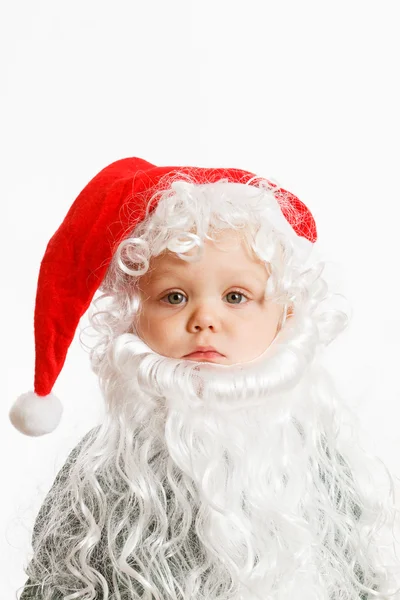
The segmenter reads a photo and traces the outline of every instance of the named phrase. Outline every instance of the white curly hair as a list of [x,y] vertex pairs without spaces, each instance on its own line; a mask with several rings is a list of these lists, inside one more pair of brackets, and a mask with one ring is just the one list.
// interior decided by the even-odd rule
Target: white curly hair
[[[344,416],[352,420],[328,373],[318,362],[318,357],[349,323],[347,313],[334,307],[334,298],[323,276],[323,262],[304,267],[302,241],[277,228],[271,215],[276,201],[273,185],[261,178],[251,195],[245,185],[233,186],[224,180],[199,185],[178,173],[168,187],[158,190],[148,204],[157,206],[119,245],[90,312],[90,321],[98,336],[90,354],[93,371],[98,375],[106,405],[106,419],[84,438],[53,485],[35,524],[34,555],[28,566],[29,588],[38,590],[42,599],[86,600],[103,599],[239,600],[272,599],[342,600],[390,597],[394,593],[395,569],[384,556],[383,529],[394,521],[394,509],[389,498],[380,499],[373,485],[362,487],[359,475],[377,466],[353,439],[341,437]],[[255,256],[264,261],[269,276],[265,294],[285,308],[277,337],[262,356],[248,364],[226,366],[167,358],[152,351],[135,333],[135,319],[142,307],[137,285],[151,265],[151,258],[169,249],[183,260],[198,260],[205,239],[225,228],[240,230]],[[190,258],[184,253],[195,247],[199,253]]]

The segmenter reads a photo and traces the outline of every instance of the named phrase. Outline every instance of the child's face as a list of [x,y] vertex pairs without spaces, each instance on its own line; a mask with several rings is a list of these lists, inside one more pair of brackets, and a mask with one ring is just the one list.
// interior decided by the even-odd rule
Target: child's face
[[[217,242],[205,240],[203,256],[199,262],[189,263],[181,259],[172,252],[167,251],[151,259],[149,271],[139,279],[139,291],[142,301],[142,312],[137,316],[136,326],[139,337],[156,352],[167,357],[227,364],[246,362],[259,356],[272,342],[276,334],[283,307],[263,298],[268,275],[263,263],[253,257],[241,235],[233,230],[227,230],[218,234]],[[188,353],[193,353],[198,346],[213,346],[220,355],[213,357],[209,355],[187,357]]]

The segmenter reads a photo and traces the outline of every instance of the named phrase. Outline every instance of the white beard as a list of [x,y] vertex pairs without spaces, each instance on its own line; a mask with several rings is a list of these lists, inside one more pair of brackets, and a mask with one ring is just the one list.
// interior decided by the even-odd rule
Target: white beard
[[[347,551],[352,555],[360,545],[357,507],[362,503],[353,485],[351,471],[338,450],[341,414],[332,382],[323,368],[313,363],[318,339],[311,320],[304,319],[300,325],[293,317],[263,355],[250,363],[228,366],[173,359],[158,355],[134,335],[126,334],[120,337],[114,356],[119,369],[128,382],[131,398],[135,398],[134,415],[138,420],[151,418],[158,450],[157,470],[163,465],[164,475],[175,473],[172,489],[175,496],[186,497],[197,514],[196,533],[208,560],[211,556],[219,569],[219,576],[225,572],[233,581],[230,595],[219,595],[216,576],[212,587],[206,588],[205,597],[211,600],[222,597],[238,600],[325,600],[359,598],[346,571],[345,546],[339,549],[335,535],[350,529]],[[187,598],[197,598],[190,588],[190,575],[186,583]]]
[[[302,504],[309,488],[310,458],[317,467],[317,451],[306,444],[302,428],[311,431],[315,422],[311,412],[308,421],[303,409],[311,403],[307,394],[308,387],[298,385],[295,391],[278,394],[270,414],[265,406],[236,409],[230,412],[215,409],[182,411],[173,407],[168,413],[165,431],[166,444],[171,458],[187,477],[193,480],[198,491],[199,511],[204,520],[203,541],[219,558],[239,574],[242,582],[240,598],[248,600],[258,597],[265,598],[265,590],[278,589],[283,576],[292,580],[283,597],[298,597],[300,586],[307,592],[305,597],[310,598],[310,590],[318,591],[314,597],[323,598],[322,589],[315,588],[318,574],[314,572],[312,544],[315,540],[312,529],[305,519]],[[289,404],[297,398],[299,405],[295,411],[290,411]],[[246,590],[244,585],[249,585],[254,591]],[[297,553],[299,560],[293,560]]]

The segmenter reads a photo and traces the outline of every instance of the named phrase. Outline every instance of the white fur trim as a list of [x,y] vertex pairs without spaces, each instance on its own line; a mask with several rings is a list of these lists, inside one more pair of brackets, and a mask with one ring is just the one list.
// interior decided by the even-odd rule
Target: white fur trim
[[56,429],[60,421],[63,410],[61,402],[53,393],[46,396],[38,396],[35,392],[31,391],[19,396],[11,408],[9,416],[11,422],[17,430],[26,435],[31,436],[40,436],[51,432]]

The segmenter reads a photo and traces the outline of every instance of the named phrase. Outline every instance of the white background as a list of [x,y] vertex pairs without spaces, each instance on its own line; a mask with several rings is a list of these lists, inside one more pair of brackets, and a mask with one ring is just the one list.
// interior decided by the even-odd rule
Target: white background
[[337,288],[349,301],[354,311],[350,328],[329,348],[329,363],[345,395],[358,412],[365,447],[382,458],[397,478],[400,474],[400,436],[398,431],[400,394],[398,345],[400,336],[398,255],[400,99],[399,90],[400,39],[397,1],[354,1],[181,0],[136,1],[72,0],[65,2],[19,0],[1,3],[2,166],[1,205],[7,216],[2,232],[2,352],[7,389],[2,394],[0,427],[2,480],[0,600],[14,599],[16,588],[26,582],[22,564],[28,560],[31,526],[44,497],[69,451],[101,417],[103,408],[95,377],[90,371],[88,357],[76,336],[54,390],[65,406],[63,421],[52,435],[31,439],[15,431],[8,420],[9,407],[18,394],[32,389],[34,360],[33,313],[38,269],[45,247],[78,193],[99,170],[116,159],[136,155],[156,164],[239,167],[276,180],[300,197],[313,212],[318,226],[320,252],[329,261],[337,279]]

